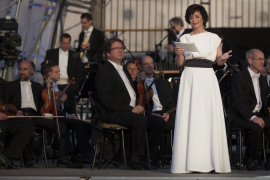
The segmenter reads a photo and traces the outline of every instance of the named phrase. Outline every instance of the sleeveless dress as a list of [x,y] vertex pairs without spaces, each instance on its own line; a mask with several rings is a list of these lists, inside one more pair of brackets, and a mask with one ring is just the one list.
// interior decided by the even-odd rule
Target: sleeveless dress
[[[184,71],[181,78],[177,103],[177,107],[174,134],[171,173],[190,173],[194,171],[201,172],[209,172],[213,170],[218,173],[227,173],[231,172],[230,164],[229,160],[227,143],[223,110],[221,97],[217,79],[212,68],[189,67],[185,67]],[[181,42],[194,42],[200,52],[184,52],[186,62],[192,59],[207,59],[214,62],[216,58],[217,50],[221,40],[217,35],[209,32],[206,32],[194,35],[186,34],[180,38]]]

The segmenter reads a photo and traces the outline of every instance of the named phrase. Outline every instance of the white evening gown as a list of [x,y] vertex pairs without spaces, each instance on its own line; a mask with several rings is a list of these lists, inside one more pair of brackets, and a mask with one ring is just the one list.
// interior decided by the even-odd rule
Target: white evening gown
[[[231,172],[230,164],[229,160],[227,143],[223,110],[219,86],[214,72],[212,68],[186,67],[182,75],[179,89],[174,134],[171,173],[191,173],[192,171],[205,172],[209,172],[213,170],[218,173],[227,173]],[[209,32],[206,32],[195,35],[185,34],[180,38],[181,42],[194,42],[198,48],[199,52],[194,53],[184,52],[185,58],[188,62],[188,59],[207,59],[213,61],[215,60],[218,46],[222,40],[217,35]]]

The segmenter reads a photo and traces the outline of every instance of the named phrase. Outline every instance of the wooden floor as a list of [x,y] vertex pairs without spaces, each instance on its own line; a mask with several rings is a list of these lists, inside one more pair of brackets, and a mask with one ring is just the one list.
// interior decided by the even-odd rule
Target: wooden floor
[[169,180],[178,179],[216,179],[229,180],[235,179],[239,180],[254,179],[258,180],[261,179],[265,180],[268,179],[270,180],[270,171],[266,171],[262,170],[253,172],[245,170],[239,171],[236,169],[232,169],[232,173],[226,174],[171,174],[170,171],[170,166],[166,166],[157,170],[143,170],[139,171],[131,170],[124,170],[124,167],[120,167],[119,169],[110,166],[106,169],[100,170],[96,169],[92,171],[89,165],[82,169],[58,168],[51,161],[47,169],[44,162],[39,162],[39,164],[35,164],[35,168],[27,168],[23,167],[22,169],[14,170],[0,169],[0,180],[5,179],[25,179],[23,180],[30,179],[28,180],[35,179],[43,180],[54,179],[70,179],[79,180],[83,177],[90,180],[99,179],[99,180],[106,179],[115,179],[113,180],[119,179],[123,180],[126,179],[131,180],[135,180],[152,179],[150,180],[159,179],[171,179]]

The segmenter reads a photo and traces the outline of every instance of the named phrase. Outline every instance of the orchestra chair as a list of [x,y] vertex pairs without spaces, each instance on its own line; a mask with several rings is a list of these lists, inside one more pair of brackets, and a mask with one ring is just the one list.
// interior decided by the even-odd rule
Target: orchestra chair
[[[228,137],[229,156],[231,161],[232,161],[232,136],[235,135],[237,140],[236,151],[237,154],[239,158],[239,163],[238,161],[239,166],[237,165],[234,166],[240,171],[242,170],[242,140],[244,136],[245,136],[247,132],[243,129],[238,127],[228,127],[226,128],[230,128],[230,134]],[[231,92],[228,92],[223,95],[222,99],[224,110],[225,117],[225,121],[228,121],[229,116],[229,112],[232,106],[233,102]],[[267,133],[263,133],[262,144],[263,144],[263,148],[264,162],[266,162],[266,157],[265,138],[265,134]]]
[[[125,144],[125,138],[124,140],[125,135],[125,131],[129,130],[129,129],[120,125],[116,124],[102,123],[102,126],[104,139],[106,139],[107,135],[110,134],[119,134],[121,137],[121,142],[123,158],[125,169],[126,170],[128,170],[126,161]],[[101,168],[102,157],[103,151],[104,142],[95,144],[95,152],[92,165],[92,170],[94,170],[95,166],[96,156],[97,158],[98,151],[100,148],[99,165],[99,171]],[[96,109],[94,98],[94,94],[91,90],[89,93],[89,97],[92,105],[92,108]],[[147,132],[146,134],[146,147],[148,163],[149,168],[150,170],[150,160],[148,143]],[[105,165],[105,169],[110,163],[115,164],[112,159]],[[118,165],[117,167],[119,167]]]

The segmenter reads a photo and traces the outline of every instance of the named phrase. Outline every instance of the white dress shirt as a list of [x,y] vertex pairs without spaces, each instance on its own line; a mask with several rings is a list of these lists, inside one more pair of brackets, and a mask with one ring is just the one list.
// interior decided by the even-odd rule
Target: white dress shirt
[[[88,30],[84,30],[84,41],[82,42],[89,42],[90,37],[92,33],[94,27],[92,25]],[[88,59],[85,55],[84,57],[83,55],[82,60],[83,63],[88,62]],[[90,47],[91,49],[91,44]]]
[[62,85],[67,84],[68,78],[67,70],[68,64],[68,59],[69,53],[68,49],[66,52],[63,51],[61,47],[59,49],[59,61],[60,75],[61,73],[60,79],[58,83]]
[[133,107],[137,106],[136,105],[136,94],[130,83],[130,82],[127,77],[124,71],[123,70],[123,66],[121,65],[119,65],[114,62],[110,60],[108,60],[115,68],[119,74],[125,85],[127,89],[130,96],[130,98],[131,100],[129,105]]
[[[260,90],[259,81],[260,73],[255,74],[248,66],[248,70],[251,76],[252,80],[255,93],[257,101],[257,103],[253,111],[253,113],[258,112],[260,111],[262,107],[262,103],[261,99]],[[253,116],[249,119],[251,120],[255,117],[257,116]]]
[[267,73],[267,78],[268,86],[270,86],[270,82],[269,84],[270,80],[270,77]]
[[184,33],[185,29],[184,27],[179,33],[180,34],[175,35],[177,36],[177,38],[176,42],[179,42],[179,40],[182,34]]
[[31,86],[31,82],[29,80],[28,82],[24,81],[20,81],[21,89],[21,100],[22,98],[21,104],[21,108],[31,108],[37,111],[34,101],[33,94]]
[[[160,102],[157,91],[155,86],[155,82],[152,86],[152,87],[154,94],[152,98],[153,102],[153,107],[152,112],[156,111],[160,111],[164,108],[163,107]],[[148,86],[153,82],[154,78],[152,76],[149,80],[147,77],[145,81],[147,85]]]

